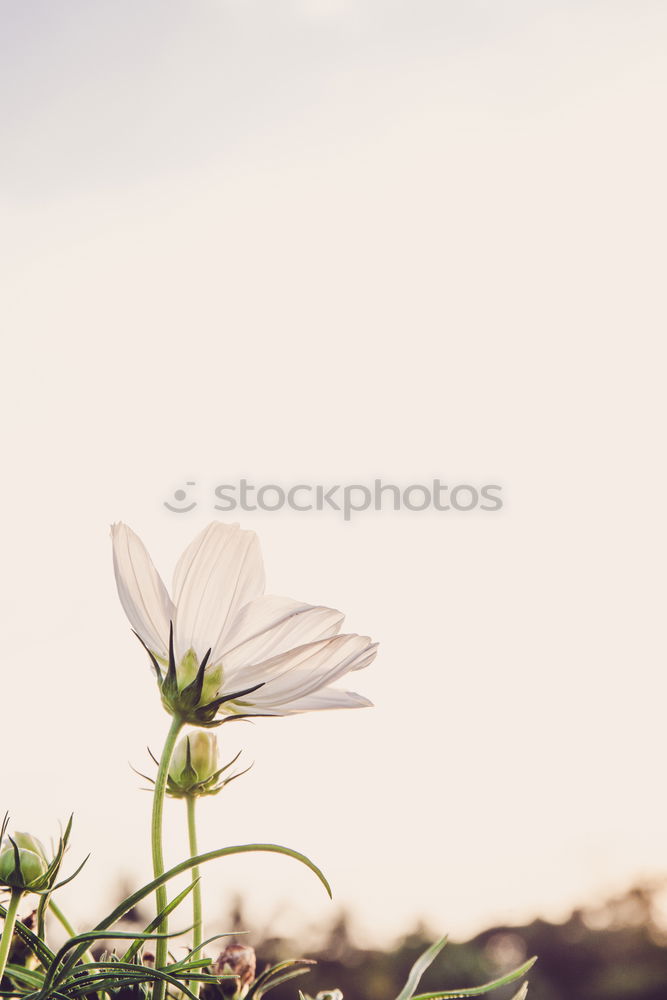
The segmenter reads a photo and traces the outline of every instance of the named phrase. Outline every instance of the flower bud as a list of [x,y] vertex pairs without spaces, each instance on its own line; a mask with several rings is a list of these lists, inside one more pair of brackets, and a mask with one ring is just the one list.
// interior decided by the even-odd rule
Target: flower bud
[[255,978],[256,964],[256,956],[253,947],[237,944],[230,944],[219,955],[213,966],[213,974],[220,976],[235,975],[237,979],[222,979],[220,985],[223,995],[233,997],[237,1000],[245,996]]
[[28,833],[20,832],[15,832],[13,839],[19,848],[23,848],[32,851],[41,857],[46,861],[47,859],[46,852],[44,847],[40,840]]
[[29,890],[31,886],[38,884],[47,871],[48,866],[45,859],[35,851],[18,845],[17,839],[17,850],[11,843],[3,847],[0,853],[0,884],[16,889]]
[[176,746],[169,771],[169,790],[176,794],[197,794],[211,779],[215,779],[218,766],[218,749],[216,736],[211,731],[197,730],[181,739]]

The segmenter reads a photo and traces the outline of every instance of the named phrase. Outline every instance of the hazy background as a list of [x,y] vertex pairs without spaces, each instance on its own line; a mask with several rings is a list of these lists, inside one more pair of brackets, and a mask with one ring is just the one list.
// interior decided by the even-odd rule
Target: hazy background
[[[178,516],[161,506],[187,479],[206,487],[244,476],[258,482],[474,481],[502,483],[506,504],[499,514],[366,512],[347,524],[335,513],[246,514],[240,521],[261,533],[270,591],[344,609],[348,627],[381,640],[381,655],[353,685],[377,703],[373,710],[260,721],[225,734],[229,756],[242,744],[255,769],[220,798],[202,804],[201,846],[269,839],[303,850],[320,863],[370,940],[397,934],[418,914],[458,936],[496,921],[563,916],[572,904],[667,870],[667,810],[665,806],[664,431],[665,109],[667,10],[659,0],[327,2],[2,0],[2,391],[2,801],[17,827],[48,837],[72,809],[77,814],[71,863],[94,850],[84,874],[61,894],[75,920],[99,917],[120,872],[147,881],[149,797],[126,764],[147,768],[146,743],[158,752],[167,726],[150,671],[116,600],[107,524],[123,518],[142,535],[167,580],[180,549],[213,516],[208,504]],[[319,924],[334,912],[312,875],[285,858],[245,858],[210,866],[206,904],[213,915],[240,886],[253,919],[268,921],[282,899],[293,898],[286,922]],[[168,859],[186,852],[180,803],[168,805]]]

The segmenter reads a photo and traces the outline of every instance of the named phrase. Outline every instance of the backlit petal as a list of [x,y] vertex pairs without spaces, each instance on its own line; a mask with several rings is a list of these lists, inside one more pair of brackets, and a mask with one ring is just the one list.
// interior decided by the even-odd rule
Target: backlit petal
[[331,638],[309,643],[253,666],[243,667],[230,676],[225,672],[225,690],[245,688],[263,682],[263,686],[247,698],[247,702],[258,708],[271,709],[311,694],[331,684],[348,672],[368,665],[376,656],[376,647],[367,636],[351,635],[338,635]]
[[255,664],[307,643],[335,636],[339,631],[345,616],[340,612],[326,607],[309,605],[287,598],[270,595],[264,595],[252,601],[243,608],[217,648],[213,650],[212,661],[217,662],[222,659],[226,672],[233,673],[241,667]]
[[337,709],[372,707],[373,703],[362,695],[334,688],[326,688],[313,694],[284,703],[270,711],[266,711],[266,714],[285,716],[304,712]]
[[158,656],[165,657],[167,653],[170,620],[174,614],[174,609],[166,589],[145,547],[137,535],[124,523],[115,523],[111,528],[114,570],[119,598],[132,627],[148,647]]
[[176,654],[179,659],[192,647],[200,660],[209,648],[217,648],[242,607],[264,592],[264,572],[259,542],[254,532],[241,530],[239,526],[213,522],[196,537],[180,558],[175,570],[173,594],[176,607],[175,630]]

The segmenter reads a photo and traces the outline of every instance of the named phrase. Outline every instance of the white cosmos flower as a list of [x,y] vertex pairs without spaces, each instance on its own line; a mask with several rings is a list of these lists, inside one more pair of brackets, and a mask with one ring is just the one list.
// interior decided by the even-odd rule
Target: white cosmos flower
[[140,538],[123,522],[112,525],[114,570],[120,599],[131,626],[153,659],[166,709],[197,725],[209,725],[217,715],[286,715],[321,709],[363,707],[371,704],[365,697],[330,686],[348,672],[366,667],[376,656],[376,646],[368,637],[354,634],[339,634],[344,616],[337,610],[264,594],[264,569],[257,535],[235,525],[213,522],[185,549],[176,566],[171,597]]

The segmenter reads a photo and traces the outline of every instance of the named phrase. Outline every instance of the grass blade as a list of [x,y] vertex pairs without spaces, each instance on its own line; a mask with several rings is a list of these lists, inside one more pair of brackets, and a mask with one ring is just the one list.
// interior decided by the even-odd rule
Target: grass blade
[[518,968],[500,978],[478,987],[458,989],[421,994],[413,998],[413,1000],[458,1000],[469,997],[479,996],[515,981],[525,975],[538,959],[534,956]]
[[[200,880],[193,880],[188,886],[177,895],[151,922],[144,930],[143,934],[149,934],[156,930],[160,925],[163,919],[172,913],[172,911],[178,907],[193,890],[195,886]],[[128,962],[135,956],[145,939],[137,938],[122,958],[121,961]]]
[[405,985],[398,996],[396,1000],[411,1000],[416,991],[422,976],[445,946],[447,942],[447,937],[443,937],[427,949],[416,961],[412,967]]

